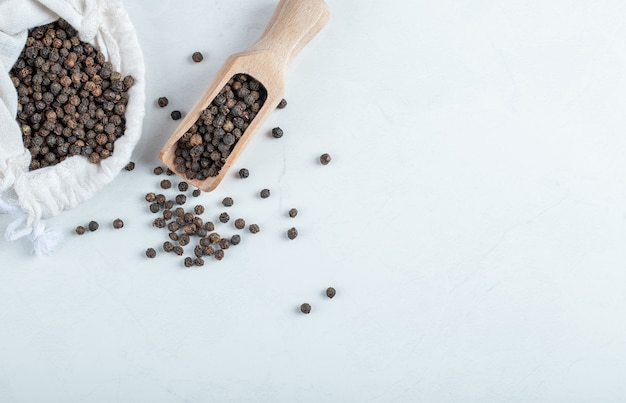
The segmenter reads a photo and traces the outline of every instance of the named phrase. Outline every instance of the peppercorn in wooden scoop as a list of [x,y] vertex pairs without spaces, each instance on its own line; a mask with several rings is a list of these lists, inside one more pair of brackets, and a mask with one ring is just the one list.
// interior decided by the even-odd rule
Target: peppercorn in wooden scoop
[[329,17],[328,7],[323,0],[281,0],[263,34],[245,51],[231,55],[227,59],[215,78],[201,98],[187,115],[160,151],[160,158],[166,166],[193,185],[205,191],[210,191],[216,188],[252,136],[279,104],[284,94],[286,69],[293,58],[325,25]]

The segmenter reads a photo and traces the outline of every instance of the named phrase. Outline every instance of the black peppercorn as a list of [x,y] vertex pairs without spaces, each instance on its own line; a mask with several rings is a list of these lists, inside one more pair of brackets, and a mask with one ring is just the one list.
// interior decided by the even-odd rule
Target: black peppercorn
[[269,197],[270,195],[270,190],[268,189],[262,189],[260,193],[260,197],[264,199]]
[[171,112],[171,117],[173,120],[177,120],[181,119],[182,115],[180,111],[176,110]]
[[332,287],[328,287],[326,291],[326,294],[328,298],[333,298],[336,294],[336,290]]
[[161,188],[166,189],[172,188],[171,187],[172,185],[170,180],[166,179],[165,179],[160,182],[160,184]]
[[119,229],[123,228],[124,224],[123,220],[122,220],[118,218],[113,221],[113,226],[115,229]]
[[251,224],[249,227],[249,231],[254,234],[260,232],[260,227],[256,224]]
[[209,239],[212,245],[213,244],[217,244],[220,240],[221,238],[219,234],[217,233],[212,233],[209,235]]
[[291,208],[293,209],[290,209],[288,213],[289,217],[293,218],[297,216],[298,212],[299,211],[295,208]]
[[300,311],[305,314],[309,314],[311,311],[311,305],[307,303],[302,303],[300,307]]
[[194,210],[195,214],[199,215],[204,213],[205,209],[204,206],[200,205],[196,205],[194,208]]
[[156,175],[160,175],[163,174],[164,171],[162,167],[158,166],[153,169],[153,173]]
[[185,204],[186,200],[186,196],[182,194],[178,194],[175,199],[177,204],[181,205]]
[[128,163],[125,168],[127,171],[131,171],[134,170],[135,166],[135,163],[131,161],[131,162]]
[[168,98],[166,97],[159,97],[157,101],[158,106],[162,108],[167,106],[169,102]]
[[223,206],[227,207],[231,207],[234,203],[233,199],[230,197],[225,197],[222,201]]
[[200,257],[199,256],[194,259],[194,263],[195,265],[200,267],[204,265],[204,260]]
[[153,213],[158,213],[160,211],[161,207],[158,203],[152,203],[150,206],[150,211]]
[[239,218],[235,220],[234,225],[237,229],[241,229],[245,228],[245,221],[243,218]]
[[213,223],[210,221],[209,221],[204,224],[205,231],[213,231],[215,228],[214,223]]
[[249,173],[248,169],[244,168],[243,168],[239,170],[239,177],[243,179],[247,178],[249,177]]
[[184,262],[184,266],[188,268],[192,266],[193,266],[194,263],[193,258],[189,257],[185,257]]
[[282,98],[284,99],[281,99],[281,100],[277,106],[278,109],[282,109],[286,107],[287,106],[287,102],[286,99]]
[[177,245],[173,247],[173,251],[176,255],[181,256],[183,255],[184,251],[183,247],[179,245]]
[[184,246],[188,245],[190,241],[190,238],[188,234],[186,233],[182,233],[184,234],[180,234],[178,240],[179,245]]
[[156,194],[152,192],[146,194],[145,199],[146,201],[151,203],[155,201],[156,199]]
[[167,209],[163,211],[163,219],[167,220],[171,220],[173,216],[173,214],[171,210]]
[[331,157],[329,154],[325,153],[320,156],[320,162],[322,165],[326,165],[330,163],[331,161]]
[[215,259],[219,261],[223,259],[224,257],[224,251],[221,249],[219,249],[215,251],[213,256],[214,256]]
[[282,137],[284,133],[283,130],[279,127],[274,127],[271,132],[273,137],[276,138],[280,138]]
[[166,197],[162,194],[157,194],[156,197],[156,203],[158,203],[160,205],[164,205],[166,202]]
[[178,185],[178,187],[179,191],[183,192],[188,190],[188,183],[184,181],[181,181]]
[[161,217],[156,217],[153,222],[153,226],[157,228],[164,228],[166,225],[166,221],[165,219]]
[[200,189],[195,189],[194,191],[193,189],[192,196],[195,197],[199,197],[201,193]]
[[230,218],[228,214],[225,212],[224,212],[219,215],[219,221],[223,223],[227,223],[228,222]]
[[296,228],[294,226],[287,231],[288,238],[291,240],[293,240],[298,236],[298,232]]
[[167,168],[166,171],[166,175],[170,176],[175,174],[174,173],[170,168]]
[[152,248],[148,248],[145,253],[148,258],[154,258],[156,255],[156,250]]
[[230,246],[230,242],[228,239],[224,238],[221,238],[219,242],[219,247],[220,245],[221,249],[228,249]]
[[89,230],[93,232],[94,231],[95,231],[99,228],[99,224],[95,221],[90,221],[88,225]]
[[174,247],[174,245],[169,241],[165,241],[163,244],[163,250],[168,253],[173,251]]
[[85,228],[82,226],[77,226],[75,230],[78,235],[83,235],[85,232]]
[[194,52],[192,55],[192,60],[197,63],[203,61],[203,57],[202,53],[198,52]]
[[231,245],[238,245],[241,241],[241,236],[237,234],[236,234],[232,236],[230,240]]

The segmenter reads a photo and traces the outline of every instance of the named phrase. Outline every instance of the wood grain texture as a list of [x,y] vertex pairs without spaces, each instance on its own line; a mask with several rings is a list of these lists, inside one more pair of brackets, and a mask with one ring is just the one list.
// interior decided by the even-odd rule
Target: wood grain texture
[[[280,0],[264,32],[250,47],[243,51],[229,56],[203,95],[182,121],[160,151],[159,157],[164,164],[195,187],[207,192],[216,188],[257,130],[274,110],[284,96],[286,71],[291,61],[306,44],[324,27],[329,17],[328,7],[323,0]],[[207,108],[220,91],[234,74],[247,74],[258,80],[267,90],[267,99],[231,152],[217,176],[201,180],[188,180],[183,173],[177,171],[174,161],[177,142],[189,128],[196,122],[203,110]]]

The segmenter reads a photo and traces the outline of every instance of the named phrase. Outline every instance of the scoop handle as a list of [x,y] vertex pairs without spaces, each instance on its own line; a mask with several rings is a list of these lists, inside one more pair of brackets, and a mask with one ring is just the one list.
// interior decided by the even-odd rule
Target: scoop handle
[[330,15],[328,7],[323,0],[280,0],[265,30],[253,45],[248,48],[246,52],[265,51],[272,51],[277,59],[288,65],[299,52],[324,26],[328,20]]

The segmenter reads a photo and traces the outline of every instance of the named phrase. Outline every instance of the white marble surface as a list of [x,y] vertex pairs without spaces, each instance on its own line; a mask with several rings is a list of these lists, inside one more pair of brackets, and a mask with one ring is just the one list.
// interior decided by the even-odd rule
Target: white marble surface
[[[174,107],[188,111],[228,55],[244,48],[260,34],[276,2],[268,0],[149,1],[126,0],[147,60],[148,101],[144,135],[135,152],[136,171],[123,173],[93,199],[50,221],[68,234],[63,246],[50,258],[31,258],[24,243],[0,242],[0,401],[7,403],[68,402],[554,402],[622,401],[625,397],[626,347],[626,134],[626,31],[624,2],[568,0],[505,2],[327,0],[332,14],[328,25],[293,62],[287,81],[288,108],[275,112],[235,165],[251,169],[245,182],[230,175],[214,193],[201,196],[213,220],[223,210],[218,202],[226,195],[236,198],[231,216],[242,216],[261,225],[262,233],[245,238],[222,262],[208,261],[204,268],[183,269],[181,259],[160,252],[165,233],[154,229],[142,195],[158,187],[159,178],[151,174],[158,150],[177,125],[167,117]],[[72,228],[93,219],[102,223],[99,232],[73,237]],[[301,231],[297,241],[288,241],[284,232],[293,224]],[[286,135],[278,141],[267,134],[273,126],[282,126]],[[316,160],[323,151],[333,155],[333,162],[324,168]],[[165,94],[172,107],[161,111],[153,102]],[[143,251],[150,246],[160,249],[156,260],[146,259]],[[200,49],[206,61],[193,65],[189,55]],[[119,215],[127,225],[115,231],[108,224]],[[272,197],[262,201],[256,194],[263,187],[272,189]],[[302,301],[314,308],[308,317],[297,312]],[[322,292],[332,284],[338,295],[329,301]],[[291,206],[301,211],[295,220],[285,216]]]

